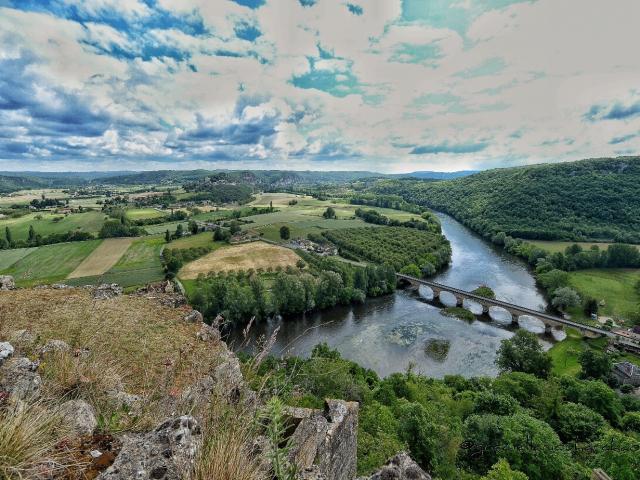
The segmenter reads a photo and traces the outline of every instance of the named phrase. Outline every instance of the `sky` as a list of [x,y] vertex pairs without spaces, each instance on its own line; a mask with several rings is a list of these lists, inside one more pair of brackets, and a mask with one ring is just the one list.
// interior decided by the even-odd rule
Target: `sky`
[[0,170],[78,171],[225,168],[402,171],[425,170],[452,171],[636,154],[640,147],[640,57],[637,37],[640,1],[636,0],[0,0]]

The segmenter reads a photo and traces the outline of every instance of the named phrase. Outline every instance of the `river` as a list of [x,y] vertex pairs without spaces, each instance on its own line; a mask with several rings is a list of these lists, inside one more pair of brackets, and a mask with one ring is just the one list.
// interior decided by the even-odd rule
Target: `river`
[[[281,327],[271,354],[308,356],[316,343],[326,342],[341,353],[343,357],[353,360],[383,376],[409,368],[429,376],[440,378],[448,374],[460,374],[465,376],[496,375],[497,371],[494,362],[500,342],[514,333],[504,312],[492,310],[492,317],[470,322],[443,315],[438,307],[428,303],[431,291],[422,287],[419,291],[406,289],[381,298],[369,299],[362,305],[340,307],[294,319],[266,321],[252,327],[245,349],[251,349],[261,335],[269,336],[276,327]],[[526,265],[518,259],[493,246],[447,215],[439,214],[443,232],[452,245],[452,262],[448,269],[433,278],[437,282],[470,291],[483,284],[492,288],[499,299],[542,311],[546,303]],[[522,326],[539,334],[544,327],[535,319],[521,321]],[[242,342],[241,332],[231,332],[229,341],[237,348]],[[551,343],[543,340],[543,344],[548,347]]]

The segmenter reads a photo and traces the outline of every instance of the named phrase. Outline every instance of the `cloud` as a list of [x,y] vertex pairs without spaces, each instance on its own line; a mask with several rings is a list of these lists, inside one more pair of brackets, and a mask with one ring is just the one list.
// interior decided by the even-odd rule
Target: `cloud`
[[617,102],[611,106],[593,105],[584,115],[585,119],[591,122],[605,120],[625,120],[640,116],[640,100],[632,104],[626,105]]
[[638,137],[640,134],[627,134],[629,135],[625,135],[612,138],[609,142],[609,144],[614,145],[625,143],[633,139]]
[[431,145],[423,145],[414,147],[409,153],[414,155],[437,154],[444,153],[455,154],[462,154],[479,152],[487,148],[488,143],[484,142],[477,142],[454,144],[450,144],[447,142]]

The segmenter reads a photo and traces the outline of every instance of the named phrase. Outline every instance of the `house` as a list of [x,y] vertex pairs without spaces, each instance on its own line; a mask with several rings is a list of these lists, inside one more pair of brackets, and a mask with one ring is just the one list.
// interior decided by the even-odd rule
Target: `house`
[[614,363],[612,370],[613,376],[622,384],[628,384],[636,387],[640,385],[640,368],[632,363],[626,361],[624,362]]

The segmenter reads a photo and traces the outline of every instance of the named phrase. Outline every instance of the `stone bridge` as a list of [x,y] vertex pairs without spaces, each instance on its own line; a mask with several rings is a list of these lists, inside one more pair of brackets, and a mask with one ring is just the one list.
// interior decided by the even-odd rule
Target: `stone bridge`
[[396,274],[397,278],[414,286],[424,285],[428,287],[433,291],[434,299],[439,299],[441,292],[448,292],[455,296],[457,305],[462,307],[465,299],[473,301],[481,305],[483,309],[483,313],[489,313],[489,307],[499,307],[507,311],[512,317],[512,324],[518,324],[519,317],[524,315],[541,320],[545,326],[545,333],[550,334],[553,328],[560,328],[564,326],[574,327],[583,333],[588,332],[593,334],[602,335],[622,340],[619,336],[610,331],[590,326],[517,305],[495,299],[491,299],[477,295],[473,293],[431,281],[402,274]]

